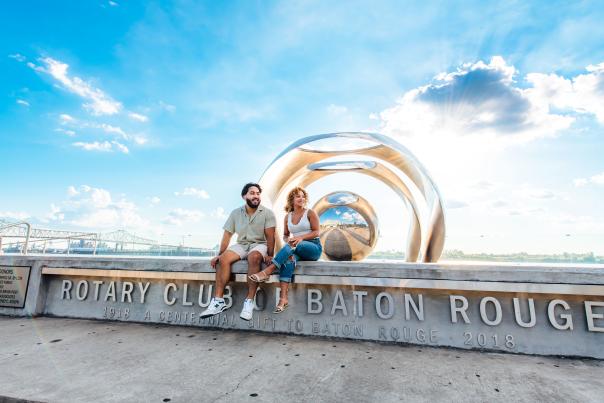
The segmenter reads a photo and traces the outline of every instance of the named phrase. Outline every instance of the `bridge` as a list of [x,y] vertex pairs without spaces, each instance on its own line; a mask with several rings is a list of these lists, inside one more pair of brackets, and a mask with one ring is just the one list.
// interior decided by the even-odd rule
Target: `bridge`
[[110,254],[171,255],[191,255],[214,256],[214,251],[210,249],[180,245],[162,244],[156,240],[142,237],[122,229],[104,233],[71,231],[64,230],[36,228],[27,222],[13,222],[0,219],[0,254],[7,252],[26,254],[33,252],[45,254]]

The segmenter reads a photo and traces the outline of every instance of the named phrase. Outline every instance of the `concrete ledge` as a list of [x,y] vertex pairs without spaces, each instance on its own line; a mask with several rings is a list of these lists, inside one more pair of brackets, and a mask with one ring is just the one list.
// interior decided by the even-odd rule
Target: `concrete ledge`
[[[376,262],[367,260],[360,262],[299,262],[296,269],[297,275],[326,275],[368,277],[394,278],[433,279],[470,281],[492,281],[525,282],[604,285],[604,265],[579,265],[496,263],[435,263],[429,264],[397,262]],[[41,262],[44,267],[109,269],[114,270],[144,270],[170,272],[216,273],[209,263],[209,259],[197,258],[173,258],[106,256],[98,256],[82,255],[78,256],[18,255],[0,257],[0,265],[30,266]],[[236,263],[233,267],[233,273],[247,273],[247,265],[245,261]]]
[[142,323],[158,323],[199,327],[234,329],[391,342],[532,354],[559,355],[604,358],[604,266],[517,265],[495,264],[413,264],[394,262],[303,262],[297,267],[296,282],[291,286],[288,311],[277,315],[272,312],[279,298],[279,290],[275,281],[261,285],[256,296],[253,320],[248,322],[238,318],[246,291],[246,262],[239,262],[233,268],[234,275],[226,294],[229,310],[210,318],[202,318],[201,313],[208,305],[213,292],[215,274],[208,259],[68,256],[1,256],[0,265],[6,274],[20,266],[31,267],[29,284],[26,291],[13,288],[12,292],[25,297],[23,308],[0,306],[0,314],[18,316],[49,316],[111,320]]

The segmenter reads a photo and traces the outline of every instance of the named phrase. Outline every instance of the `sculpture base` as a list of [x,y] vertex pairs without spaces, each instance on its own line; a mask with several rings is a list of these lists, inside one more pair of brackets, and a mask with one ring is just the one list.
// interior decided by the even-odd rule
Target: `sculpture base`
[[289,308],[281,314],[272,313],[278,299],[278,283],[272,282],[261,285],[256,297],[256,308],[252,321],[240,320],[239,314],[246,292],[246,266],[242,261],[234,266],[233,279],[225,295],[230,310],[210,318],[199,317],[212,297],[214,273],[207,260],[105,257],[2,256],[0,266],[5,274],[14,267],[30,267],[28,289],[12,292],[16,297],[24,296],[24,308],[0,306],[0,315],[38,315],[145,323],[158,323],[197,327],[220,328],[319,336],[518,353],[604,358],[604,268],[599,266],[489,265],[379,263],[367,262],[300,262],[289,295]]

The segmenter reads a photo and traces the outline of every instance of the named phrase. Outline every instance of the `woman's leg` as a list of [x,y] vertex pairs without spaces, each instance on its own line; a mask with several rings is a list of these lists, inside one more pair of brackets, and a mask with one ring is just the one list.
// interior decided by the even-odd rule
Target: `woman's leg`
[[256,274],[249,276],[249,279],[256,282],[261,282],[266,281],[271,274],[277,269],[282,269],[283,265],[287,262],[289,262],[289,258],[293,255],[293,250],[289,244],[286,244],[277,254],[273,259],[271,264],[261,271]]
[[299,260],[311,261],[315,261],[319,259],[321,255],[322,251],[322,247],[319,240],[311,240],[309,241],[301,241],[297,246],[294,253]]
[[317,260],[321,257],[322,249],[320,242],[312,240],[313,241],[300,241],[293,252],[293,256],[294,260],[288,260],[281,266],[279,276],[279,281],[290,283],[292,279],[296,264],[296,261],[303,260],[311,261],[312,260]]
[[275,312],[278,313],[282,312],[287,307],[288,303],[288,295],[289,283],[287,282],[280,282],[280,297],[278,305],[276,307]]
[[[281,283],[290,283],[292,278],[295,267],[295,260],[290,260],[289,259],[281,266],[279,274],[279,279]],[[295,255],[293,255],[294,259],[295,259]]]

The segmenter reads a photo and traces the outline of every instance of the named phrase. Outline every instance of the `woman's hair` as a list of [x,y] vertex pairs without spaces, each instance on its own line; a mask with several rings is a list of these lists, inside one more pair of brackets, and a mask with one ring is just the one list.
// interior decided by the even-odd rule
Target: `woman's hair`
[[303,193],[307,203],[308,201],[308,194],[306,190],[304,188],[300,187],[294,187],[289,193],[287,197],[287,199],[285,209],[286,212],[290,212],[294,210],[294,199],[298,192],[302,192]]

